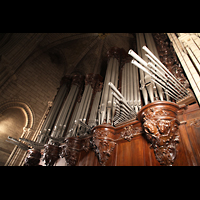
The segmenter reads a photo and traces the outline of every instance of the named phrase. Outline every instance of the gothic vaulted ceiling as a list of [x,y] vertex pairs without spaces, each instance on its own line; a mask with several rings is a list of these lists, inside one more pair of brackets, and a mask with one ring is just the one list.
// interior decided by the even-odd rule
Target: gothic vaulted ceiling
[[29,59],[33,59],[42,54],[45,53],[49,55],[51,59],[51,61],[59,65],[65,65],[65,74],[79,73],[84,75],[88,73],[102,73],[101,69],[105,68],[106,64],[106,53],[111,47],[115,47],[124,48],[124,50],[128,52],[129,48],[136,49],[135,38],[135,34],[129,33],[48,33],[38,45],[29,57]]

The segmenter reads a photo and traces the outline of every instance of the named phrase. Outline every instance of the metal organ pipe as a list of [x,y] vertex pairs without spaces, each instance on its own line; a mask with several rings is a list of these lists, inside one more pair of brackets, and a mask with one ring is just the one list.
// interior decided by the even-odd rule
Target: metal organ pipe
[[101,116],[100,120],[100,124],[105,123],[103,122],[110,123],[111,123],[112,119],[112,96],[110,92],[110,87],[109,89],[108,83],[112,80],[114,84],[117,84],[118,80],[118,73],[119,63],[117,59],[112,57],[111,57],[109,61],[108,60],[108,65],[106,73],[106,75],[104,83],[104,87],[103,89],[101,102],[100,107],[100,116]]
[[88,100],[86,110],[85,108],[85,112],[83,117],[83,121],[85,124],[87,116],[90,104],[92,95],[92,88],[90,85],[90,91]]
[[65,131],[67,123],[68,123],[69,118],[71,114],[71,112],[74,106],[77,95],[79,91],[80,87],[83,77],[84,76],[78,75],[74,75],[73,78],[72,85],[69,93],[59,113],[55,123],[54,125],[54,129],[52,133],[51,132],[51,137],[62,137]]
[[72,134],[71,132],[70,136],[75,136],[75,135],[78,130],[76,129],[79,129],[79,125],[78,120],[83,120],[84,113],[86,109],[90,95],[91,91],[90,88],[92,89],[90,85],[86,85],[84,90],[83,95],[81,99],[81,101],[77,112],[76,113],[74,122],[73,120],[72,130]]
[[45,135],[44,135],[47,130],[48,130],[49,133],[52,130],[53,126],[53,124],[58,113],[65,97],[67,93],[69,90],[70,82],[70,78],[68,77],[66,77],[66,79],[64,83],[61,86],[51,108],[47,117],[42,127],[40,132],[44,134],[39,135],[39,136],[36,141],[37,142],[42,143],[44,139]]
[[[178,79],[176,79],[166,67],[157,59],[147,47],[143,46],[142,48],[147,52],[152,59],[154,59],[155,63],[158,62],[156,65],[159,66],[159,69],[155,67],[152,63],[149,62],[147,63],[141,58],[135,55],[137,54],[131,50],[129,50],[128,54],[129,54],[134,58],[137,60],[132,60],[131,64],[132,63],[136,66],[144,71],[149,75],[151,76],[152,81],[153,81],[167,91],[168,95],[177,100],[181,100],[181,99],[189,97],[188,91],[183,86],[180,88],[181,83],[180,83]],[[136,62],[139,61],[140,63]],[[142,64],[142,65],[140,64],[141,62]]]
[[62,85],[56,97],[55,101],[54,101],[51,109],[50,110],[46,120],[45,121],[41,130],[42,133],[45,129],[48,130],[46,129],[51,129],[50,124],[52,120],[53,117],[56,117],[56,115],[55,111],[58,111],[59,104],[61,104],[63,99],[62,97],[66,96],[65,95],[66,85]]
[[[99,75],[89,74],[87,74],[85,80],[85,86],[81,100],[81,101],[75,111],[72,117],[72,120],[68,129],[68,133],[66,137],[74,137],[78,135],[83,136],[89,133],[88,131],[88,127],[93,127],[91,126],[96,125],[96,118],[100,96],[101,85],[100,80],[103,78]],[[90,114],[89,122],[87,126],[86,121],[89,114]],[[92,110],[88,113],[89,111],[90,105]],[[93,97],[94,99],[91,105],[91,103],[91,101]],[[97,95],[95,94],[98,93]]]
[[[106,120],[107,118],[107,123],[111,123],[111,118],[112,118],[111,114],[112,106],[112,95],[110,89],[111,91],[110,87],[108,90],[108,94],[107,107],[107,113]],[[116,70],[115,63],[116,59],[113,59],[112,68],[111,77],[110,81],[114,83],[115,81],[115,76]]]
[[97,125],[97,120],[98,116],[97,118],[98,111],[98,107],[100,99],[101,93],[102,92],[97,92],[95,96],[95,97],[92,108],[88,124],[89,126],[93,126]]
[[65,119],[69,114],[69,110],[72,103],[74,96],[75,98],[78,92],[78,86],[74,85],[72,85],[72,86],[68,95],[68,96],[65,101],[59,114],[55,123],[53,133],[52,131],[51,137],[57,137],[59,134],[61,130],[60,130],[64,124]]
[[[144,73],[140,68],[139,73],[140,71],[140,80],[141,88],[140,88],[142,91],[143,96],[145,105],[149,104],[148,103],[148,96],[147,91],[145,87]],[[140,47],[142,46],[140,40],[139,33],[136,33],[137,47],[138,55],[142,56],[141,48]],[[139,75],[138,78],[139,80]]]
[[112,68],[112,64],[113,58],[110,58],[109,62],[108,63],[107,71],[106,72],[106,76],[104,82],[104,86],[101,99],[100,112],[100,116],[101,116],[100,120],[100,124],[102,124],[106,115],[106,108],[107,104],[106,103],[108,95],[108,89],[109,89],[108,85],[107,85],[110,80],[110,77]]

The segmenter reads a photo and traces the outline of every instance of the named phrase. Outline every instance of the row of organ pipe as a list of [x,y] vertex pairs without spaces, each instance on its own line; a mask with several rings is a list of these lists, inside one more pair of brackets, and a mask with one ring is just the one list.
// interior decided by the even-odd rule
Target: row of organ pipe
[[[65,77],[56,97],[52,107],[41,129],[40,134],[37,139],[37,142],[43,143],[50,137],[49,142],[52,142],[51,138],[63,138],[80,136],[84,136],[90,133],[90,131],[94,126],[106,123],[112,125],[116,125],[124,120],[127,120],[126,116],[128,112],[132,112],[131,116],[135,116],[142,106],[155,101],[156,100],[162,100],[170,101],[171,98],[167,95],[165,90],[160,85],[153,82],[149,74],[140,69],[131,63],[132,58],[123,48],[112,47],[107,53],[107,67],[104,82],[102,76],[95,74],[87,74],[85,77],[81,75],[75,75],[72,77]],[[142,50],[142,46],[147,46],[155,56],[159,59],[158,53],[151,33],[136,33],[137,51],[138,55],[145,61],[149,63],[149,59],[145,56],[145,52]]]

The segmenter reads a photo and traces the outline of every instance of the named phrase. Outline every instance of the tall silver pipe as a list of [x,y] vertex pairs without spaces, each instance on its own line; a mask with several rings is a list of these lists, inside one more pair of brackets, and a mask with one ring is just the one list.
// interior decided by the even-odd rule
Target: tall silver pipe
[[[144,72],[140,69],[139,68],[140,76],[140,80],[141,88],[142,92],[145,105],[149,104],[148,103],[148,96],[147,91],[145,87]],[[142,56],[142,51],[141,49],[142,45],[140,40],[139,33],[136,33],[137,47],[138,55],[141,56]],[[139,80],[139,77],[138,78]]]
[[[145,36],[148,48],[150,49],[157,58],[159,58],[159,56],[156,48],[155,43],[154,41],[151,33],[145,33]],[[163,101],[163,91],[161,87],[157,84],[154,83],[155,86],[156,84],[156,88],[157,90],[161,101]],[[155,93],[155,96],[157,96],[157,93]]]
[[126,99],[128,103],[129,101],[129,93],[130,95],[129,88],[129,68],[128,63],[125,64],[126,72]]
[[54,102],[53,103],[52,108],[51,108],[47,117],[44,123],[42,128],[41,129],[42,132],[45,128],[46,129],[50,128],[49,126],[52,120],[52,117],[56,115],[56,113],[54,112],[58,111],[59,103],[61,104],[62,102],[62,97],[64,97],[65,96],[66,86],[67,85],[63,84],[60,89],[58,93]]
[[[53,124],[62,104],[67,91],[67,87],[69,87],[68,83],[63,83],[54,101],[51,109],[50,110],[46,120],[45,121],[41,129],[41,133],[48,132],[46,131],[50,132],[52,130]],[[41,135],[37,138],[36,142],[40,142],[40,144],[43,140],[45,136],[43,133],[42,135]]]
[[133,109],[133,104],[134,98],[133,94],[134,90],[134,77],[135,75],[133,71],[133,66],[132,68],[131,63],[129,63],[130,71],[130,78],[131,86],[130,97],[131,95],[130,104]]
[[124,72],[124,66],[122,69],[122,74],[121,87],[121,92],[124,97],[124,93],[122,92],[124,92],[123,88],[124,82],[123,84],[124,78],[123,80]]
[[133,101],[133,105],[136,112],[137,114],[138,111],[137,106],[138,102],[136,101],[138,101],[138,97],[136,96],[138,96],[137,91],[137,84],[139,84],[137,81],[136,69],[135,65],[133,68],[132,66],[133,72],[133,78],[134,76],[133,81],[133,87],[134,85],[133,90],[133,97],[134,97]]
[[92,88],[90,84],[89,98],[88,96],[87,106],[85,110],[85,112],[83,117],[83,121],[85,124],[86,120],[88,113],[89,108],[92,96]]
[[98,107],[100,99],[101,93],[102,92],[97,92],[95,96],[91,111],[91,112],[88,124],[90,126],[95,126],[97,125],[97,121],[98,115],[97,117],[98,111]]
[[53,133],[52,131],[51,137],[55,137],[57,135],[57,131],[58,127],[62,126],[64,123],[65,118],[68,112],[72,101],[75,96],[74,96],[77,92],[78,86],[74,85],[73,84],[68,95],[65,101],[57,118],[55,123]]
[[112,56],[108,62],[108,66],[106,72],[106,74],[104,82],[104,86],[102,94],[101,102],[100,107],[100,114],[101,116],[100,123],[101,125],[106,117],[106,110],[107,102],[108,94],[109,86],[108,88],[108,83],[110,80],[111,73],[113,60],[114,58],[113,59]]
[[80,102],[77,102],[73,113],[72,117],[70,121],[70,123],[66,132],[66,134],[65,138],[70,137],[71,137],[71,131],[70,131],[73,127],[74,122],[75,120],[76,114],[79,108],[80,104]]
[[60,113],[55,124],[55,125],[64,124],[65,119],[67,115],[69,112],[69,110],[73,100],[75,100],[76,96],[78,92],[79,87],[75,85],[72,85],[72,86],[63,106],[63,108]]
[[[107,112],[106,116],[107,115],[105,119],[107,120],[107,123],[111,123],[111,118],[112,118],[111,114],[112,106],[112,99],[111,88],[108,89],[108,93],[107,96],[108,94],[107,107]],[[116,68],[115,63],[116,65],[116,59],[113,59],[112,65],[111,76],[110,80],[113,84],[115,80],[115,74]]]
[[72,100],[69,108],[67,114],[65,118],[64,125],[66,126],[69,120],[70,115],[74,106],[76,99],[77,96],[79,91],[79,87],[78,87],[74,94],[74,98]]
[[[118,87],[118,83],[119,71],[119,63],[117,59],[116,61],[116,65],[115,68],[116,66],[115,76],[115,80],[114,84],[117,88]],[[113,101],[112,108],[112,120],[114,117],[116,105],[116,103],[113,97],[112,98],[112,103]]]
[[88,102],[87,103],[89,94],[90,86],[91,85],[86,85],[84,90],[83,95],[81,99],[81,102],[77,113],[76,116],[75,120],[79,120],[80,119],[82,120],[84,113],[86,107]]
[[[144,77],[145,83],[146,84],[150,82],[151,84],[148,84],[148,86],[146,86],[149,96],[151,102],[155,101],[154,100],[153,87],[152,83],[151,82],[151,77],[146,73],[144,73]],[[142,46],[146,45],[145,42],[144,34],[143,33],[139,33],[140,43],[141,46],[139,47],[142,48]],[[144,61],[148,62],[148,60],[146,56],[145,55],[144,51],[141,51],[141,56],[144,60]]]
[[127,89],[126,82],[126,68],[124,64],[123,69],[123,81],[124,79],[123,83],[122,92],[123,90],[123,95],[127,100],[126,87]]
[[[113,100],[113,97],[111,93],[111,90],[109,90],[109,100],[110,106],[108,103],[109,112],[107,112],[108,116],[107,117],[107,123],[111,123],[112,125],[112,120],[114,116],[115,106],[114,108],[113,102],[114,104]],[[112,72],[113,76],[111,76],[111,82],[112,80],[115,86],[116,87],[117,87],[118,81],[118,73],[119,63],[117,59],[115,57],[113,64]]]

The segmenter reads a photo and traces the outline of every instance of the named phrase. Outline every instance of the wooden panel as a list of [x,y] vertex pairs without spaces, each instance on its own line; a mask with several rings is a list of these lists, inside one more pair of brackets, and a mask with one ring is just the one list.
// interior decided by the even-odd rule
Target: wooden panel
[[[179,128],[180,141],[177,146],[177,154],[173,166],[193,166],[200,165],[200,110],[198,104],[195,104],[190,106],[185,110],[180,111],[178,118],[179,121],[182,122]],[[135,135],[130,141],[130,142],[124,139],[117,143],[112,153],[106,162],[106,166],[160,166],[160,163],[156,159],[153,148],[150,148],[150,144],[147,141],[143,134],[139,135]],[[83,149],[80,153],[77,162],[76,166],[101,166],[99,162],[98,158],[94,151],[90,149],[87,153]],[[123,129],[118,130],[119,136],[123,130]],[[118,138],[118,135],[114,135],[113,137]]]
[[177,156],[173,165],[174,166],[192,166],[194,163],[193,155],[191,147],[189,142],[188,139],[187,133],[185,125],[182,125],[180,126],[179,127],[180,141],[177,148],[178,152],[177,151]]
[[200,118],[200,110],[198,104],[195,104],[188,106],[188,108],[179,115],[178,118],[181,122],[183,119],[186,123],[179,126],[180,142],[178,148],[178,154],[174,164],[174,166],[195,166],[200,165],[200,122],[199,124]]

